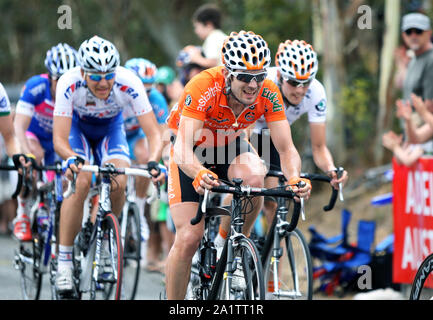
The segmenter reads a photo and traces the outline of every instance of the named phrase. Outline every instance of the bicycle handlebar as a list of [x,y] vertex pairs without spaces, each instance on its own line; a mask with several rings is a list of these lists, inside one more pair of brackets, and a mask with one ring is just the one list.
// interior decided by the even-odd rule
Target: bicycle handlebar
[[[329,176],[325,175],[317,174],[301,173],[301,177],[314,181],[317,181],[326,182],[330,183],[332,179]],[[332,191],[330,199],[328,204],[323,207],[324,212],[325,211],[329,211],[333,209],[335,205],[339,192],[340,191],[336,189],[331,186]]]
[[[213,187],[210,191],[220,193],[224,193],[235,194],[239,196],[264,196],[281,197],[290,199],[294,199],[296,195],[293,191],[285,189],[287,187],[279,187],[270,189],[264,188],[257,188],[248,186],[244,186],[223,186]],[[194,225],[198,224],[201,220],[206,210],[207,201],[209,193],[208,189],[206,189],[204,195],[200,196],[199,205],[197,213],[195,217],[191,219],[190,223]],[[297,225],[300,213],[303,208],[302,203],[294,201],[294,210],[290,224],[287,227],[289,232],[295,229]]]
[[[340,192],[340,200],[343,201],[343,200],[341,188],[341,185],[339,190],[336,189],[331,186],[332,191],[330,199],[328,204],[323,207],[324,212],[325,211],[329,211],[333,209],[335,205],[337,198]],[[329,176],[320,174],[306,173],[301,173],[301,178],[305,178],[313,181],[317,181],[326,182],[330,183],[332,179]],[[283,180],[283,181],[287,181],[284,176],[283,171],[269,170],[267,174],[267,176],[274,177],[276,177]],[[337,172],[337,174],[341,176],[341,175],[344,170],[344,169],[340,167]]]
[[[80,170],[85,172],[100,173],[105,174],[128,175],[141,176],[146,178],[150,178],[153,176],[149,172],[147,168],[117,168],[111,165],[107,166],[101,167],[97,165],[83,165]],[[75,188],[76,174],[74,174],[72,181],[68,180],[68,189],[64,192],[63,197],[68,198],[71,194],[75,193]],[[154,200],[158,195],[154,197],[155,191],[149,199]],[[160,165],[161,169],[165,169],[165,166]]]

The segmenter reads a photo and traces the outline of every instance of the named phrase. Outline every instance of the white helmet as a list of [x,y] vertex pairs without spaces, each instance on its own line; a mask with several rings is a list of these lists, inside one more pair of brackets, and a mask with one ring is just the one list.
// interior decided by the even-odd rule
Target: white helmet
[[318,70],[318,61],[317,56],[312,46],[303,40],[293,40],[295,41],[287,40],[283,43],[280,43],[276,56],[276,64],[281,74],[285,80],[291,79],[292,80],[296,80],[302,82],[306,82],[315,78]]
[[270,66],[271,60],[270,51],[267,44],[261,36],[250,31],[246,32],[243,30],[238,33],[232,32],[225,40],[222,49],[222,62],[228,69],[233,70],[237,69],[246,70],[259,70],[264,69]]
[[45,61],[44,60],[45,65],[48,70],[49,74],[54,76],[59,77],[63,74],[68,70],[78,65],[78,58],[77,51],[73,48],[66,44],[59,43],[58,45],[54,46],[49,50],[47,51]]
[[114,71],[116,67],[120,65],[120,59],[119,54],[115,46],[109,41],[97,36],[95,36],[90,39],[84,41],[81,45],[78,52],[79,57],[81,64],[82,70],[90,72],[110,72]]

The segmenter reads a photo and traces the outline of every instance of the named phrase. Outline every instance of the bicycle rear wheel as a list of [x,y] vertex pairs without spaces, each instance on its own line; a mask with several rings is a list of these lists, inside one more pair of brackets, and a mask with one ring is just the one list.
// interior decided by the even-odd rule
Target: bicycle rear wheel
[[234,251],[234,257],[238,262],[230,282],[228,277],[224,276],[220,285],[220,290],[219,299],[224,300],[265,300],[265,287],[263,279],[263,269],[262,267],[259,253],[253,241],[247,238],[241,238]]
[[430,254],[421,264],[417,272],[413,282],[411,291],[410,296],[410,300],[428,300],[433,299],[433,254]]
[[102,223],[102,232],[103,230],[102,244],[100,250],[100,271],[96,282],[92,277],[91,292],[91,299],[105,299],[120,300],[122,296],[123,266],[123,248],[120,235],[120,227],[116,216],[110,213],[105,216]]
[[139,209],[135,203],[130,203],[127,214],[126,229],[123,251],[123,286],[124,298],[128,300],[133,300],[135,297],[139,281],[140,269],[141,247],[141,239],[140,224]]
[[308,300],[312,299],[313,286],[312,267],[312,262],[307,242],[300,230],[296,229],[284,237],[281,242],[282,255],[277,266],[278,280],[278,288],[276,291],[276,284],[274,279],[275,271],[275,259],[272,257],[273,253],[272,249],[268,252],[264,267],[265,270],[264,279],[267,286],[266,299],[271,300],[283,300],[287,299]]

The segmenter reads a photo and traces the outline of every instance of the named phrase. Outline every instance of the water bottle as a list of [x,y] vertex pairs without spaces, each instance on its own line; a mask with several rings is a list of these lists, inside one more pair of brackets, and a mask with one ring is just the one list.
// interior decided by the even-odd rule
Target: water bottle
[[38,209],[37,214],[38,229],[38,233],[41,234],[45,231],[48,230],[49,224],[49,215],[48,211],[44,206],[40,206]]

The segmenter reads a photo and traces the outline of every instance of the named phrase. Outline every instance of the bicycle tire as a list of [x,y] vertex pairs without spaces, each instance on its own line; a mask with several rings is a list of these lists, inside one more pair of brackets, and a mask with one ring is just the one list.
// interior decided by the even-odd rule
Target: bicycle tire
[[127,214],[127,222],[126,231],[123,249],[123,290],[125,299],[130,300],[134,300],[138,286],[140,273],[141,245],[140,219],[138,206],[134,203],[130,203]]
[[[40,269],[40,264],[42,253],[42,249],[44,245],[43,240],[39,235],[37,231],[37,219],[33,219],[31,230],[32,230],[32,238],[31,242],[20,242],[19,252],[15,257],[15,263],[19,271],[20,269],[20,284],[22,296],[24,300],[38,300],[40,296],[42,284],[42,273]],[[37,211],[33,216],[37,217]]]
[[[281,242],[283,247],[283,256],[279,259],[278,272],[278,279],[279,294],[274,294],[275,281],[273,277],[274,273],[273,264],[273,247],[268,251],[264,266],[264,281],[267,287],[266,298],[270,300],[296,299],[301,300],[311,300],[313,292],[312,260],[306,240],[302,233],[299,229],[296,229],[286,235]],[[298,283],[298,290],[295,290],[295,283]]]
[[[263,269],[258,249],[251,239],[244,237],[239,240],[239,242],[234,251],[234,257],[239,257],[241,262],[242,267],[239,275],[233,275],[233,277],[243,277],[245,284],[245,289],[243,284],[243,280],[240,280],[240,285],[236,288],[232,279],[231,282],[228,277],[224,276],[221,280],[220,289],[218,299],[223,300],[265,300],[265,287],[263,279]],[[230,290],[226,290],[228,286],[230,286]]]
[[[99,274],[97,282],[92,276],[91,287],[91,294],[90,296],[92,300],[99,299],[99,292],[101,295],[102,299],[109,300],[120,300],[122,296],[123,268],[123,247],[120,232],[120,226],[117,217],[111,213],[106,214],[102,222],[103,239],[101,246],[101,263],[100,268],[104,268],[103,272]],[[108,246],[109,260],[103,258],[102,254],[107,248],[107,244]],[[108,273],[104,270],[108,268]]]
[[433,283],[433,253],[428,256],[423,261],[418,269],[413,282],[409,299],[412,300],[416,300],[433,299],[433,289],[431,288],[425,289],[426,282],[430,282],[431,286]]

